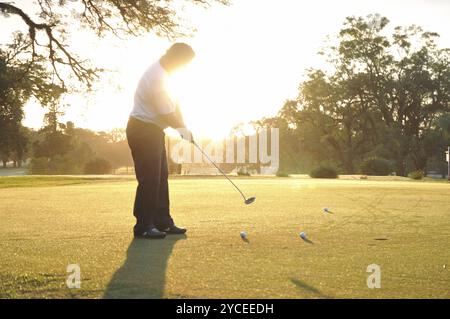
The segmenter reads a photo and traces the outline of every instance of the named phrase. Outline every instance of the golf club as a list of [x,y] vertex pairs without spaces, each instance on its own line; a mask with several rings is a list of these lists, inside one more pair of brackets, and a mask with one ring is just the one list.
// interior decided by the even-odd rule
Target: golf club
[[249,205],[253,203],[256,199],[256,197],[254,197],[246,198],[246,197],[242,191],[239,188],[226,174],[213,160],[209,157],[197,143],[193,140],[192,141],[192,142],[208,160],[221,172],[224,177],[228,179],[231,183],[238,191],[244,199],[244,203],[247,205]]

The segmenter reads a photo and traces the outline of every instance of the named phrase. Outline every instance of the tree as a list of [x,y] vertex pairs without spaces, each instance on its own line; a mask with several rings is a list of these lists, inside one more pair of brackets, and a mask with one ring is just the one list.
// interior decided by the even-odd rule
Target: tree
[[27,137],[21,123],[23,116],[23,105],[32,97],[39,101],[43,105],[47,105],[53,103],[58,100],[63,91],[61,87],[53,83],[51,75],[45,68],[43,60],[38,58],[32,63],[26,60],[22,60],[22,56],[31,44],[19,34],[15,34],[13,43],[0,49],[0,151],[4,167],[8,160],[12,159],[20,166],[27,148]]
[[[20,33],[13,33],[13,43],[0,47],[0,135],[1,139],[0,146],[0,152],[2,156],[3,165],[5,166],[7,161],[11,159],[20,166],[28,147],[26,130],[22,127],[21,122],[23,118],[23,107],[30,98],[34,98],[44,106],[50,106],[50,109],[56,106],[61,95],[65,92],[64,88],[54,83],[52,72],[48,71],[44,57],[36,55],[29,58],[27,54],[33,46],[33,42]],[[50,146],[56,140],[48,142]],[[50,111],[47,116],[54,114]],[[55,127],[51,130],[55,131]]]
[[416,26],[395,28],[394,34],[389,38],[380,34],[388,23],[387,18],[380,18],[375,28],[369,21],[362,18],[348,18],[345,26],[341,33],[338,60],[348,60],[353,66],[353,75],[357,69],[367,79],[361,82],[368,111],[381,117],[391,142],[387,144],[396,161],[397,174],[406,175],[407,160],[411,160],[415,170],[424,170],[428,156],[424,150],[427,146],[429,133],[434,129],[432,123],[442,114],[450,111],[450,85],[449,78],[450,66],[449,49],[439,49],[436,44],[437,33],[426,32],[421,28]]
[[[172,0],[161,1],[155,0],[131,0],[127,1],[107,0],[100,1],[96,0],[46,0],[35,3],[21,6],[11,2],[0,2],[0,12],[6,17],[12,15],[20,17],[28,30],[27,38],[30,45],[28,52],[28,59],[32,63],[37,60],[47,60],[52,72],[59,80],[61,86],[65,88],[68,74],[72,74],[78,81],[84,84],[89,88],[102,70],[89,64],[88,60],[78,56],[69,45],[69,26],[75,24],[94,33],[100,37],[111,35],[123,38],[129,36],[135,36],[152,31],[159,35],[172,38],[186,34],[189,30],[183,27],[181,19],[177,19],[177,8],[179,8],[179,2]],[[215,2],[227,4],[229,0],[185,0],[186,3],[205,6]]]
[[317,144],[309,145],[310,150],[320,146],[322,148],[316,152],[322,157],[333,157],[337,159],[346,173],[351,174],[355,173],[355,161],[360,160],[370,147],[374,134],[375,126],[373,118],[367,111],[364,97],[360,90],[360,83],[365,80],[357,75],[351,77],[347,76],[348,69],[346,64],[342,64],[331,77],[320,71],[311,71],[308,80],[303,83],[300,90],[299,103],[302,107],[299,116],[300,123],[308,123],[309,125],[300,124],[300,130],[309,136],[313,133],[319,140]]
[[439,49],[436,44],[437,34],[424,31],[416,26],[405,28],[397,27],[390,37],[384,35],[383,31],[389,22],[387,18],[378,16],[370,16],[366,18],[348,17],[339,33],[337,45],[330,45],[321,52],[327,59],[329,66],[326,70],[314,69],[309,71],[307,79],[300,85],[299,96],[297,100],[286,105],[280,114],[298,132],[297,136],[303,148],[320,161],[324,161],[327,157],[337,161],[347,173],[355,173],[356,163],[368,156],[380,156],[395,160],[397,175],[406,175],[408,162],[415,170],[424,170],[428,160],[434,150],[436,119],[450,111],[450,60],[449,49]]
[[448,163],[446,162],[444,153],[450,145],[450,113],[446,113],[437,119],[433,125],[434,130],[429,132],[425,139],[426,144],[425,152],[428,157],[430,164],[431,168],[434,170],[440,171],[442,175],[442,178],[444,178],[448,171]]
[[13,147],[13,153],[11,157],[13,161],[14,165],[14,167],[22,167],[22,164],[25,159],[26,154],[27,154],[29,142],[29,129],[21,125],[16,129],[19,129],[15,133],[15,135]]
[[112,166],[110,162],[104,159],[100,158],[95,158],[86,163],[86,164],[84,168],[84,173],[87,174],[111,174],[112,170]]
[[40,132],[44,138],[40,141],[38,141],[33,145],[34,149],[34,157],[44,157],[50,160],[58,156],[64,156],[73,148],[72,141],[72,136],[65,133],[66,125],[59,122],[59,117],[64,114],[57,105],[53,104],[45,115],[44,118],[44,125]]
[[45,125],[38,133],[41,135],[41,139],[34,142],[33,147],[33,157],[31,163],[31,174],[82,174],[86,163],[93,158],[94,152],[88,143],[81,140],[76,134],[77,130],[72,122],[62,123],[59,122],[59,117],[63,114],[58,107],[53,107],[45,117]]
[[298,131],[293,123],[288,118],[287,112],[292,104],[298,104],[294,101],[286,101],[282,109],[277,116],[270,118],[264,118],[258,121],[256,121],[254,125],[270,130],[272,128],[278,128],[279,132],[279,140],[280,138],[279,151],[280,159],[278,172],[286,173],[294,173],[300,170],[310,169],[308,163],[305,163],[305,154],[302,154],[301,147],[300,136],[298,135]]

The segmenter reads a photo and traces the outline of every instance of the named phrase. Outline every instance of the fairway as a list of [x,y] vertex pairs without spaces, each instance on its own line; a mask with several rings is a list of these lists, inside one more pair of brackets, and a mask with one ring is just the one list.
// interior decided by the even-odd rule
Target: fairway
[[[131,231],[134,221],[132,210],[136,182],[130,178],[108,180],[78,177],[76,181],[64,183],[59,179],[41,183],[36,187],[23,187],[34,181],[28,176],[23,185],[16,176],[0,183],[0,298],[389,298],[450,298],[450,184],[429,182],[354,180],[321,180],[294,178],[251,178],[234,180],[250,196],[256,196],[256,202],[249,206],[243,204],[242,199],[226,180],[215,178],[176,178],[170,180],[172,213],[177,223],[188,228],[187,237],[173,236],[161,241],[133,240]],[[66,266],[77,263],[81,268],[81,289],[67,289],[66,284]],[[367,266],[377,264],[381,269],[381,289],[368,289],[366,282],[368,277]],[[312,243],[305,242],[299,236],[300,231],[305,231]],[[240,239],[240,231],[247,231],[249,244]],[[332,213],[323,213],[323,207],[328,207]]]

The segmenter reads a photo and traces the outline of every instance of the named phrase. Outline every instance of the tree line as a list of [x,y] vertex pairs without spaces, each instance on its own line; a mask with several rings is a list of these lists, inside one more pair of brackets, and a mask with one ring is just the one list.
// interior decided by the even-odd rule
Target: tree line
[[[62,85],[55,82],[53,72],[47,68],[45,57],[35,57],[31,60],[23,59],[23,54],[30,50],[32,44],[20,33],[15,33],[13,42],[0,48],[0,158],[3,168],[11,160],[15,166],[20,167],[25,160],[30,159],[29,172],[36,174],[69,174],[92,173],[107,173],[120,166],[130,166],[131,158],[129,154],[124,132],[119,130],[114,130],[110,132],[94,132],[86,129],[76,128],[72,122],[60,123],[59,118],[64,114],[60,110],[60,97],[68,92]],[[24,127],[22,121],[24,116],[23,107],[32,98],[47,109],[43,127],[37,131]]]
[[[391,171],[403,176],[412,171],[425,171],[431,167],[442,171],[445,164],[444,150],[450,143],[450,49],[438,47],[439,34],[426,31],[417,26],[397,27],[389,31],[387,18],[376,15],[365,17],[348,17],[336,37],[320,53],[326,63],[323,68],[311,68],[299,88],[298,98],[285,102],[277,116],[252,122],[255,127],[280,128],[280,171],[293,172],[305,172],[321,164],[336,166],[342,173],[357,174],[370,159],[389,163]],[[63,25],[80,20],[84,27],[101,35],[135,36],[152,30],[170,36],[176,36],[183,27],[175,21],[176,7],[165,7],[162,12],[158,1],[148,0],[142,2],[142,7],[121,5],[113,1],[106,1],[104,7],[76,0],[71,11],[61,2],[48,1],[39,3],[27,12],[12,3],[0,3],[0,14],[19,16],[28,29],[28,34],[12,31],[12,42],[0,47],[0,158],[4,164],[10,159],[18,165],[31,154],[35,170],[52,162],[48,171],[59,171],[70,158],[76,159],[79,153],[88,159],[105,145],[115,145],[107,135],[76,129],[72,123],[58,123],[58,106],[63,95],[83,89],[92,90],[92,84],[102,71],[76,55],[64,41],[68,38]],[[43,128],[36,133],[22,126],[23,107],[31,98],[48,110]],[[73,172],[85,170],[79,161],[71,165]],[[217,2],[227,4],[225,0],[201,1],[201,3]],[[47,42],[37,42],[38,33]],[[105,150],[104,157],[111,158]],[[33,17],[41,17],[36,22]]]
[[[21,167],[23,163],[27,161],[27,169],[29,174],[112,174],[117,168],[134,166],[128,147],[124,130],[116,129],[106,132],[99,132],[75,127],[73,122],[62,123],[57,118],[63,114],[56,109],[52,109],[45,115],[43,127],[37,131],[20,125],[18,131],[8,132],[0,130],[0,135],[3,141],[16,141],[12,143],[0,143],[0,151],[1,159],[5,168],[7,162],[13,162],[15,167]],[[16,147],[18,137],[20,141],[20,154]]]
[[450,143],[450,48],[438,48],[437,41],[439,34],[428,32],[417,26],[397,27],[390,33],[386,30],[389,23],[387,18],[376,15],[365,17],[348,17],[337,37],[319,53],[326,62],[326,67],[309,69],[305,80],[299,85],[299,93],[297,99],[286,101],[276,117],[263,119],[253,122],[255,126],[280,128],[281,170],[295,172],[308,170],[319,164],[335,165],[342,173],[352,174],[360,172],[360,167],[368,160],[379,159],[390,163],[392,172],[404,177],[409,171],[425,171],[430,167],[443,172],[445,168],[445,149]]

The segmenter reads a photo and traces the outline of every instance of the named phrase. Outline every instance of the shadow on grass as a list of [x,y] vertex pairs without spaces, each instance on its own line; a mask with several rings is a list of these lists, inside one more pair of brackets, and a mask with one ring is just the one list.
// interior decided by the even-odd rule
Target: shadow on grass
[[126,261],[115,273],[108,284],[103,298],[110,299],[137,298],[152,298],[156,299],[164,297],[165,281],[167,264],[175,244],[178,240],[182,240],[188,238],[184,235],[178,235],[176,236],[169,236],[162,240],[133,239],[128,248]]
[[245,243],[249,244],[250,242],[247,238],[243,237],[245,238],[242,237],[241,238]]
[[313,245],[314,243],[314,242],[307,238],[302,238],[303,241],[309,244]]
[[318,298],[326,298],[326,299],[330,298],[330,297],[323,294],[316,288],[310,285],[309,285],[303,281],[293,278],[291,278],[291,282],[295,285],[303,292],[313,295]]

